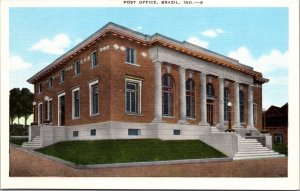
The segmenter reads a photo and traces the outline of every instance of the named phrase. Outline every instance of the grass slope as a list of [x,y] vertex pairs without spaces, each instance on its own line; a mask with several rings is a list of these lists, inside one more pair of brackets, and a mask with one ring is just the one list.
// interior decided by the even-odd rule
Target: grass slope
[[211,158],[226,157],[226,155],[198,140],[181,140],[179,141],[175,140],[165,141],[157,139],[139,139],[135,140],[105,140],[83,141],[73,141],[61,142],[44,148],[38,149],[36,151],[72,162],[76,164],[97,164],[120,163],[134,162],[151,161],[173,160],[182,159],[190,159]]

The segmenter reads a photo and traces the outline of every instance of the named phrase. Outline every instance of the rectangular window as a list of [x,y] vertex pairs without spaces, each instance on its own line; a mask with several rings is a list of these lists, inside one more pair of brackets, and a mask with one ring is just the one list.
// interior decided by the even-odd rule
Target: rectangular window
[[97,53],[95,50],[92,54],[92,67],[93,69],[96,65],[97,67]]
[[89,84],[90,98],[90,114],[91,116],[99,114],[99,93],[98,80],[97,80],[95,81],[94,81]]
[[174,130],[173,133],[173,135],[181,135],[181,130]]
[[283,135],[281,134],[275,134],[274,137],[274,142],[278,144],[282,144],[283,142]]
[[38,93],[41,93],[42,91],[42,83],[41,81],[38,85]]
[[79,118],[80,116],[80,91],[79,87],[72,90],[72,99],[73,97],[72,104],[72,113],[73,118]]
[[137,114],[141,113],[141,84],[142,82],[138,80],[129,79],[125,79],[125,91],[126,95],[125,97],[126,109],[126,113],[132,113]]
[[73,131],[73,137],[78,137],[79,136],[79,132],[77,131]]
[[75,75],[81,74],[80,73],[80,62],[81,61],[77,60],[74,65],[75,71]]
[[60,71],[60,81],[62,84],[65,80],[65,70],[64,69]]
[[48,103],[48,119],[51,123],[52,119],[52,100],[49,100]]
[[91,137],[92,136],[96,136],[96,129],[92,129],[90,132]]
[[257,104],[253,104],[253,120],[254,126],[257,126]]
[[141,130],[139,129],[128,129],[128,135],[131,136],[137,136],[141,135]]
[[48,87],[51,88],[52,88],[53,84],[53,77],[51,76],[48,81]]
[[135,62],[135,49],[127,47],[126,50],[126,61],[127,63],[131,63],[134,64]]
[[43,107],[42,103],[39,103],[38,106],[38,125],[42,124],[43,122]]

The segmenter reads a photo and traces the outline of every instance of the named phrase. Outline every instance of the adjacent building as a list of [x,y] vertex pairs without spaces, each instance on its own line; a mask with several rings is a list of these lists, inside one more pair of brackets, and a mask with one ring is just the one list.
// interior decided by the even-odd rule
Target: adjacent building
[[288,103],[287,103],[281,107],[273,106],[273,105],[267,110],[263,112],[263,122],[264,130],[268,132],[272,135],[273,141],[274,143],[287,145],[288,143]]
[[[95,33],[30,78],[28,82],[34,85],[35,94],[34,117],[35,127],[42,127],[43,131],[32,128],[30,137],[39,134],[45,145],[62,140],[91,139],[155,138],[168,139],[197,139],[201,136],[210,134],[212,127],[223,133],[228,127],[230,121],[232,128],[242,136],[257,136],[262,128],[262,85],[268,81],[260,72],[254,71],[252,67],[246,66],[233,59],[208,50],[187,42],[180,42],[160,34],[146,35],[112,23],[108,23]],[[232,104],[231,113],[229,109],[228,103]]]

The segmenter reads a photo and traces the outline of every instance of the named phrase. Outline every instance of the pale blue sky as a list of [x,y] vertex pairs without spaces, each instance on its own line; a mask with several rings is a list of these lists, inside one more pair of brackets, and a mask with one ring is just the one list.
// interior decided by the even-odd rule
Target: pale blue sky
[[269,78],[270,82],[263,86],[263,107],[267,108],[271,105],[281,106],[288,101],[288,63],[286,63],[288,50],[288,8],[282,8],[9,8],[9,25],[10,79],[10,89],[14,87],[27,87],[33,90],[32,86],[25,81],[41,69],[49,64],[63,53],[75,46],[79,41],[84,39],[109,22],[113,22],[149,35],[159,33],[180,41],[188,41],[199,44],[203,47],[215,52],[238,59],[241,63],[254,67],[254,69],[263,73],[264,77]]

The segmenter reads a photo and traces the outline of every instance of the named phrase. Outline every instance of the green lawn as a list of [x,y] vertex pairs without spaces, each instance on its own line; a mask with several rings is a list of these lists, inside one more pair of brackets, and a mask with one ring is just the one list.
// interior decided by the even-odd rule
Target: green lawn
[[24,142],[28,142],[28,138],[10,138],[10,143],[17,144],[15,145],[20,145],[21,146]]
[[136,140],[105,140],[83,141],[73,141],[61,142],[44,148],[38,149],[36,151],[53,156],[78,164],[97,164],[120,163],[132,162],[153,161],[173,160],[182,159],[192,159],[211,158],[226,157],[226,155],[198,140],[184,140],[179,141],[175,140],[169,141],[164,141],[157,139],[138,139]]
[[273,147],[272,145],[273,150],[282,154],[288,155],[288,147],[282,144],[279,144],[273,143]]

